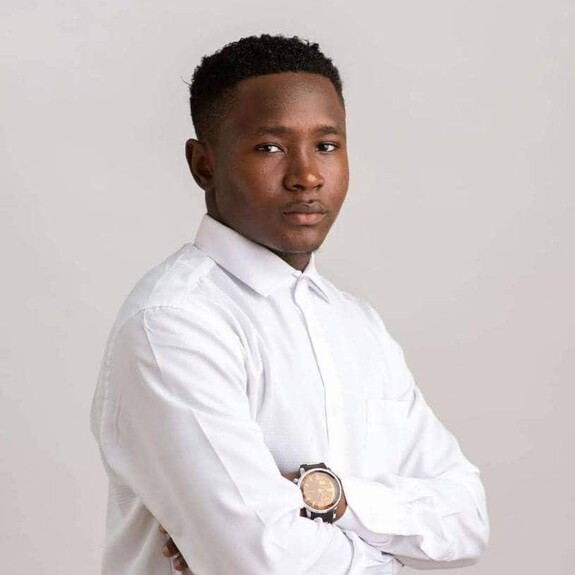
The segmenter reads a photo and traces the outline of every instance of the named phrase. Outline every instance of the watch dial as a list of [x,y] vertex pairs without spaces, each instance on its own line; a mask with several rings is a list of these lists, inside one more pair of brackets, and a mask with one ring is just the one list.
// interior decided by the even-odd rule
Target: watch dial
[[335,479],[327,473],[320,471],[313,471],[304,477],[300,485],[302,491],[304,502],[310,507],[317,510],[324,510],[334,505],[339,497],[339,486]]

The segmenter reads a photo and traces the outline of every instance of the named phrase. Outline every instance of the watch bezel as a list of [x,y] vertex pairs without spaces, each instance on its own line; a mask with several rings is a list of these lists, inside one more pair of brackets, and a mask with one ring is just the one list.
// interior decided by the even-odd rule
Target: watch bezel
[[342,484],[338,476],[330,469],[326,467],[327,468],[315,468],[309,469],[300,474],[296,483],[301,490],[301,483],[305,477],[313,473],[325,473],[331,476],[336,482],[338,489],[338,496],[335,502],[330,507],[323,509],[314,508],[310,506],[303,499],[304,508],[316,515],[328,515],[336,509],[341,500],[343,493],[343,489]]

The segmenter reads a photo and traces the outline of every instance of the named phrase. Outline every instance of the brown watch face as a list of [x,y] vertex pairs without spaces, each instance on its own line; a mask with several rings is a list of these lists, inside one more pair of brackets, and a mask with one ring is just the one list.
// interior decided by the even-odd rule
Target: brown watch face
[[300,486],[305,504],[313,509],[321,511],[330,508],[337,502],[340,496],[340,488],[338,483],[331,475],[320,470],[317,470],[307,474],[301,481]]

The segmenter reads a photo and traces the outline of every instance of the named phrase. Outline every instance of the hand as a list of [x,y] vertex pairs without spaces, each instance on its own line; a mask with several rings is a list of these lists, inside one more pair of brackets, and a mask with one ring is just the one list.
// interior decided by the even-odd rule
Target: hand
[[162,551],[163,555],[172,559],[172,563],[175,570],[180,571],[184,571],[188,569],[187,563],[174,542],[162,525],[159,525],[159,531],[169,537],[168,541]]
[[281,474],[283,477],[293,482],[294,479],[300,476],[299,471],[297,472],[286,472]]
[[336,510],[334,522],[335,522],[342,517],[345,512],[347,508],[347,501],[345,496],[345,492],[342,491],[342,495],[337,507]]

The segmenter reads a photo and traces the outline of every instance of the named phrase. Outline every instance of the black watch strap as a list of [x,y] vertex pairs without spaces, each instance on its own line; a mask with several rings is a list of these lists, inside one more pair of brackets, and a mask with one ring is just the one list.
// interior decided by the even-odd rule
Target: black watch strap
[[333,523],[335,518],[336,512],[336,510],[334,510],[328,514],[317,514],[313,512],[309,511],[309,518],[312,520],[318,517],[319,517],[325,522],[329,523]]
[[328,469],[328,467],[324,464],[326,463],[318,463],[316,464],[304,464],[300,465],[300,470],[301,468],[304,472],[313,469]]

